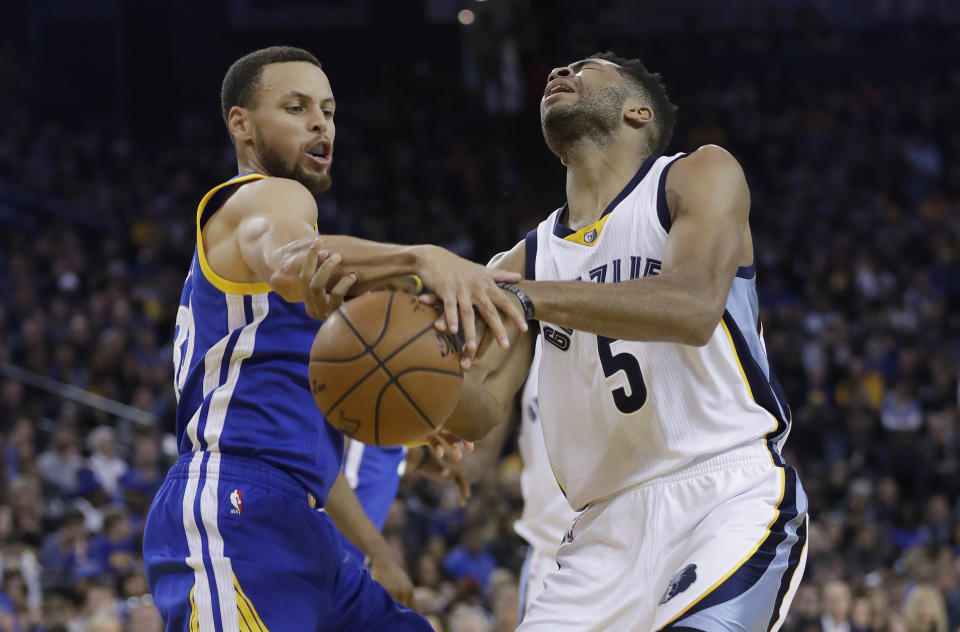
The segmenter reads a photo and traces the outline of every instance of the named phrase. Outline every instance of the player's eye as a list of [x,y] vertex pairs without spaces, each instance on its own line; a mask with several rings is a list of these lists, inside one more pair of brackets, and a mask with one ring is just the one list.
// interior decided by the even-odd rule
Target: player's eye
[[323,109],[322,111],[324,115],[328,118],[331,118],[335,112],[331,109]]
[[293,106],[288,106],[286,109],[288,112],[296,114],[301,113],[305,111],[304,107],[300,105],[291,105]]

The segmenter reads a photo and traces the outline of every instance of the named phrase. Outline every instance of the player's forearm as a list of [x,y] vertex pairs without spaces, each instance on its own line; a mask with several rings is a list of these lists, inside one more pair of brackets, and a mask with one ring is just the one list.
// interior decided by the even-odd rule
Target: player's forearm
[[370,521],[358,499],[341,472],[338,476],[328,495],[325,510],[345,537],[362,551],[373,559],[386,554],[389,550],[389,545],[374,524]]
[[504,422],[506,415],[506,405],[486,389],[479,377],[469,372],[465,374],[461,396],[454,411],[444,424],[444,428],[468,441],[478,441],[484,438],[497,425]]
[[425,250],[431,246],[415,246],[381,243],[343,235],[321,235],[323,249],[333,253],[340,253],[342,267],[344,274],[355,271],[359,279],[350,293],[355,294],[372,289],[393,278],[417,274]]
[[537,319],[556,325],[593,333],[612,338],[627,340],[673,342],[692,345],[703,345],[709,339],[723,313],[723,303],[666,275],[611,284],[603,284],[580,281],[547,282],[527,281],[516,284],[533,300]]

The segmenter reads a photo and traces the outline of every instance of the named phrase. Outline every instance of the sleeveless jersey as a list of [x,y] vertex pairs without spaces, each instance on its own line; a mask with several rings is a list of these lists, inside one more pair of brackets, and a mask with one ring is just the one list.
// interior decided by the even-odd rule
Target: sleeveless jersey
[[[767,359],[759,320],[754,266],[739,269],[730,290],[723,315],[706,345],[699,347],[674,343],[623,341],[542,323],[543,352],[539,383],[544,435],[552,468],[571,505],[578,509],[655,478],[687,468],[706,471],[723,464],[735,464],[759,457],[779,462],[778,446],[789,430],[789,409]],[[651,156],[595,223],[575,232],[559,223],[565,207],[557,210],[527,236],[527,279],[613,283],[659,274],[671,221],[664,186],[669,167],[685,153],[667,157]]]
[[521,489],[524,503],[521,518],[515,522],[514,530],[535,549],[544,553],[552,558],[561,544],[564,534],[576,514],[572,509],[558,486],[549,462],[544,441],[538,402],[538,380],[542,341],[538,338],[536,342],[534,357],[521,399],[521,424],[518,443],[523,465],[521,476]]
[[401,478],[405,472],[407,451],[407,447],[387,447],[368,445],[356,440],[351,440],[347,446],[342,469],[347,482],[354,491],[367,516],[378,530],[382,529],[391,505],[396,496]]
[[177,401],[176,430],[180,454],[200,451],[252,457],[289,475],[323,503],[336,477],[343,452],[343,437],[325,421],[310,392],[307,374],[309,350],[320,322],[308,316],[302,303],[287,303],[265,283],[235,283],[218,276],[208,265],[200,232],[207,221],[237,187],[266,176],[259,174],[240,175],[212,189],[200,202],[197,212],[197,244],[177,312],[173,357]]

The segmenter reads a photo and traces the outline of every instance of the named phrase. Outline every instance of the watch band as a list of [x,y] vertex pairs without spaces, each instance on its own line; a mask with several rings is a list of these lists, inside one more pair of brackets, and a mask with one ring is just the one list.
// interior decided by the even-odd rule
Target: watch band
[[521,304],[524,312],[525,319],[529,321],[536,320],[534,304],[528,295],[516,286],[505,282],[497,282],[497,286],[512,293],[517,297]]

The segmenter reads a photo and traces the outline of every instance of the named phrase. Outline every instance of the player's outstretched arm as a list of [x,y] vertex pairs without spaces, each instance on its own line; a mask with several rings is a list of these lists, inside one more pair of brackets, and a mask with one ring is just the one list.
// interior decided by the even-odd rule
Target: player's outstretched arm
[[[427,245],[405,246],[375,242],[344,235],[322,235],[316,266],[333,268],[322,275],[328,279],[327,289],[332,293],[343,278],[353,275],[355,283],[349,290],[354,294],[373,288],[389,279],[412,274],[418,275],[425,285],[441,299],[448,327],[455,332],[462,329],[466,343],[465,364],[469,365],[479,344],[474,317],[475,310],[493,331],[499,344],[508,345],[503,315],[521,328],[527,327],[522,312],[496,285],[496,281],[518,281],[521,275],[504,270],[488,268],[466,260],[440,247]],[[224,205],[204,231],[210,263],[221,276],[237,282],[265,282],[288,301],[304,300],[300,275],[314,276],[318,269],[304,269],[310,250],[315,245],[317,208],[313,196],[298,182],[281,178],[264,178],[241,187]]]
[[556,325],[625,340],[662,341],[702,346],[709,340],[722,316],[729,291],[738,266],[749,265],[753,258],[748,226],[749,192],[740,164],[727,152],[718,146],[705,146],[673,164],[666,179],[667,198],[672,217],[661,274],[613,284],[576,281],[552,282],[524,281],[517,285],[532,299],[537,319]]
[[[523,385],[533,357],[533,334],[508,323],[509,347],[505,348],[492,344],[487,336],[481,346],[477,361],[465,375],[460,399],[450,418],[444,423],[444,428],[467,440],[477,441],[485,437],[494,427],[505,422],[509,417],[515,395]],[[510,251],[494,258],[490,266],[523,274],[525,254],[525,242],[521,242]],[[501,290],[504,296],[515,302],[513,295]]]
[[396,555],[381,533],[370,520],[342,472],[340,472],[328,495],[325,510],[345,537],[367,555],[370,559],[372,577],[383,585],[389,594],[397,601],[410,608],[414,608],[414,585],[397,559]]

